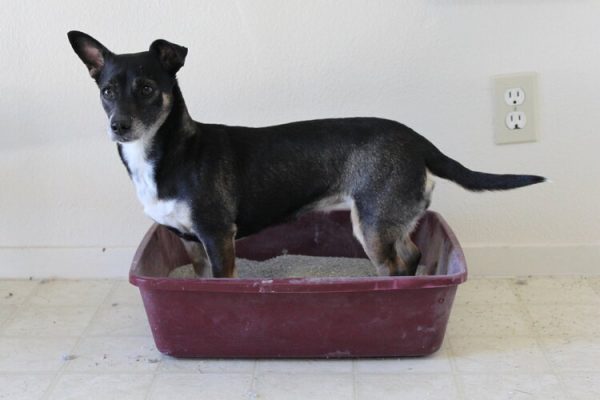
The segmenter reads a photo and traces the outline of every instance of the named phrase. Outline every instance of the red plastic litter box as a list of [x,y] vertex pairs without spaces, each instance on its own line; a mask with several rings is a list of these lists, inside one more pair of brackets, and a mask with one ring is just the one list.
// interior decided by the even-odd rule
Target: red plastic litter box
[[[431,354],[441,347],[457,286],[467,278],[464,255],[454,234],[439,214],[427,211],[413,234],[413,239],[422,252],[421,264],[425,265],[431,275],[404,277],[299,278],[273,279],[177,279],[167,278],[170,271],[190,261],[179,238],[165,228],[157,225],[151,227],[137,250],[130,272],[130,282],[139,287],[157,348],[163,353],[177,357],[234,358],[326,358],[416,356]],[[272,227],[236,242],[237,257],[255,260],[264,260],[283,254],[340,257],[366,257],[359,243],[353,238],[349,215],[345,210],[324,214],[308,214],[288,223]]]

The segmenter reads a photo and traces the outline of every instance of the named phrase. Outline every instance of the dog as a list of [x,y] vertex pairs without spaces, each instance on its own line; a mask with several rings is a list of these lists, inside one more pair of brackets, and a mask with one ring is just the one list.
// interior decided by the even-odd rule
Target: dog
[[380,275],[414,275],[421,254],[409,237],[419,218],[429,206],[433,185],[428,174],[450,180],[471,191],[506,190],[543,182],[545,178],[534,175],[499,175],[472,171],[444,154],[425,138],[401,123],[379,118],[347,118],[312,120],[258,128],[199,123],[190,117],[176,77],[186,58],[188,49],[161,39],[152,42],[148,51],[131,54],[115,54],[89,35],[73,30],[67,34],[72,48],[86,66],[99,88],[102,105],[108,117],[108,134],[117,144],[119,155],[129,174],[145,213],[156,222],[169,228],[182,238],[198,276],[235,277],[235,239],[256,233],[264,228],[311,210],[325,210],[340,203],[349,206],[354,234]]

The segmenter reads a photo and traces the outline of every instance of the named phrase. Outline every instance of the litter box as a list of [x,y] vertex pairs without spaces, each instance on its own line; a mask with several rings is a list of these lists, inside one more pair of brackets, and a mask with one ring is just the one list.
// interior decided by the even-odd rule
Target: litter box
[[[162,226],[152,226],[139,246],[130,270],[130,282],[139,288],[157,348],[163,353],[176,357],[195,358],[328,358],[420,356],[430,354],[440,349],[458,284],[466,281],[467,273],[464,255],[454,234],[438,213],[426,212],[413,235],[413,239],[422,252],[421,263],[429,275],[402,277],[294,278],[266,279],[177,279],[167,278],[170,271],[190,261],[178,237]],[[271,227],[236,242],[237,257],[254,260],[265,260],[282,254],[337,257],[367,257],[352,234],[349,212],[337,211],[326,214],[307,214],[291,222]]]

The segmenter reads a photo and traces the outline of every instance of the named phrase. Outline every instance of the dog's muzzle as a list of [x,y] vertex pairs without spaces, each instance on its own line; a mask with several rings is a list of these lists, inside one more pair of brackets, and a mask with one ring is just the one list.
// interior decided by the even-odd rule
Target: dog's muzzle
[[111,119],[110,126],[111,130],[118,136],[125,136],[131,131],[133,120],[129,117],[114,117]]

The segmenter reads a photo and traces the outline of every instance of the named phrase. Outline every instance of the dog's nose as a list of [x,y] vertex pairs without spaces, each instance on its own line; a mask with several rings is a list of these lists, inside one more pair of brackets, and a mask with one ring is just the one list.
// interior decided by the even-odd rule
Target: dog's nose
[[128,132],[131,128],[132,122],[130,118],[124,118],[120,119],[116,119],[111,121],[111,128],[115,133],[122,134]]

